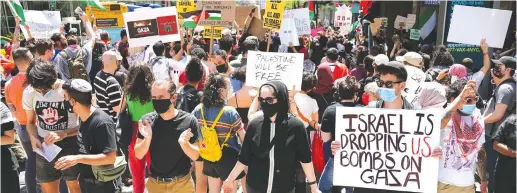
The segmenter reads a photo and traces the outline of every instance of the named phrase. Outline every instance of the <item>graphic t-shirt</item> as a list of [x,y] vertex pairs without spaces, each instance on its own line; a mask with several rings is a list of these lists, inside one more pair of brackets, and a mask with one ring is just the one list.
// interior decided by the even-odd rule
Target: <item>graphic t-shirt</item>
[[70,113],[65,107],[64,100],[64,90],[60,87],[56,89],[52,89],[45,94],[45,97],[31,87],[33,86],[29,86],[24,90],[22,99],[23,103],[23,109],[28,110],[34,110],[36,114],[36,124],[38,129],[38,133],[40,137],[46,137],[48,134],[48,132],[57,132],[66,131],[70,129],[75,128],[79,126],[78,121],[78,116],[74,113]]
[[[477,108],[473,114],[478,114],[478,120],[483,128],[483,132],[478,141],[475,151],[465,157],[461,156],[460,146],[457,142],[456,135],[453,128],[453,123],[452,119],[448,122],[446,128],[441,130],[440,144],[443,150],[443,155],[440,161],[440,165],[438,175],[438,180],[443,183],[461,187],[474,185],[475,181],[474,177],[476,169],[478,152],[485,141],[483,117]],[[473,116],[461,116],[461,118],[469,127],[473,127]]]

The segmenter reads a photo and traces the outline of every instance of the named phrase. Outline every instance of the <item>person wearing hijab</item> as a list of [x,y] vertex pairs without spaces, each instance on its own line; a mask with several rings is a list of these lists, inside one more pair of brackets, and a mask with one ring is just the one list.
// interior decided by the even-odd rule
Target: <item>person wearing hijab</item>
[[332,72],[329,66],[327,65],[323,65],[318,67],[317,71],[317,75],[318,81],[313,91],[310,95],[312,95],[311,97],[315,99],[317,103],[319,108],[318,113],[318,117],[322,117],[325,110],[333,101],[334,103],[334,95],[333,97],[334,90],[333,77]]
[[295,189],[295,172],[297,163],[300,163],[307,178],[312,193],[317,193],[317,185],[311,158],[311,151],[309,145],[308,137],[303,124],[301,120],[289,113],[290,103],[294,102],[294,92],[288,94],[287,88],[284,84],[278,81],[272,81],[265,84],[260,87],[258,100],[262,108],[263,114],[250,121],[239,156],[239,160],[223,185],[224,192],[231,192],[233,189],[233,183],[242,171],[248,169],[248,179],[245,185],[248,193],[294,193]]
[[465,66],[460,64],[455,64],[451,66],[449,70],[449,75],[451,78],[451,83],[459,79],[466,79],[467,77],[467,70]]
[[422,89],[418,98],[418,102],[422,109],[431,109],[438,108],[443,109],[444,106],[447,102],[445,87],[435,82],[426,82],[422,84]]

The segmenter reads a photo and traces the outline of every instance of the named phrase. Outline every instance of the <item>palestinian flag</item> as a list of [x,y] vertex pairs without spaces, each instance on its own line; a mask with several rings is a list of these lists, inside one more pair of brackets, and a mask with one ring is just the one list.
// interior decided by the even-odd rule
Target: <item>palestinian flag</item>
[[310,20],[314,20],[313,19],[315,15],[314,14],[314,4],[313,0],[309,0],[309,6],[308,4],[309,14]]
[[204,15],[206,20],[214,21],[218,21],[221,20],[221,11],[217,10],[207,10]]
[[368,14],[368,9],[372,6],[373,2],[373,0],[361,0],[360,3],[360,8],[362,11],[362,15],[364,15]]
[[420,35],[422,39],[426,39],[429,34],[433,31],[436,25],[437,21],[437,17],[436,8],[434,7],[426,6],[419,16],[419,24],[418,29],[420,29]]
[[[188,28],[195,28],[201,17],[201,15],[203,12],[203,10],[195,10],[197,11],[193,11],[184,13],[179,13],[184,19],[183,27]],[[206,16],[205,18],[207,18]]]
[[101,10],[106,11],[106,8],[101,4],[99,0],[82,0],[83,3],[87,4],[87,5]]
[[[11,3],[11,4],[14,9],[14,10],[19,17],[21,18],[21,22],[20,23],[21,25],[25,24],[25,20],[24,11],[22,6],[19,0],[12,0]],[[14,13],[13,14],[14,16]]]

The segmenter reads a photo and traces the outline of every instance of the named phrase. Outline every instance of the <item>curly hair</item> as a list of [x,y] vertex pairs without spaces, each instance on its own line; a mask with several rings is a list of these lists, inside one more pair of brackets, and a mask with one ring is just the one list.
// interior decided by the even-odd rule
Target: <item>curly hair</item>
[[246,66],[243,66],[239,68],[233,70],[231,74],[233,79],[236,80],[241,81],[239,82],[245,83],[246,77]]
[[444,45],[442,45],[438,47],[436,53],[433,55],[435,56],[432,63],[436,66],[442,65],[443,66],[450,66],[454,64],[454,59],[452,55],[447,49]]
[[42,89],[47,89],[51,88],[58,78],[58,74],[53,64],[44,60],[41,58],[36,58],[35,60],[31,61],[30,65],[27,70],[27,83],[31,85],[33,88]]
[[152,85],[155,80],[154,76],[149,66],[145,62],[139,61],[133,64],[132,64],[128,71],[129,71],[127,77],[125,84],[124,93],[130,97],[129,100],[133,101],[140,100],[140,103],[143,104],[149,102],[151,99],[151,89]]
[[219,107],[225,106],[226,102],[225,98],[222,98],[220,91],[222,89],[227,89],[227,82],[223,74],[216,72],[210,74],[204,86],[203,95],[203,102],[202,102],[206,107],[210,107],[214,106]]

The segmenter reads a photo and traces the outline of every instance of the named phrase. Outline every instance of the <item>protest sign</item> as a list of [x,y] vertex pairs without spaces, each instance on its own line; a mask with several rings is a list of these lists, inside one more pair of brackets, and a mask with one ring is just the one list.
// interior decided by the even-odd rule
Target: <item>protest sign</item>
[[407,18],[399,15],[398,14],[394,22],[394,28],[397,29],[405,29],[406,23]]
[[295,27],[296,25],[296,30],[298,35],[302,35],[311,34],[310,21],[309,16],[309,12],[308,8],[300,8],[302,9],[285,10],[284,13],[284,19],[290,18],[294,19]]
[[290,90],[293,85],[299,90],[301,86],[303,70],[303,54],[299,53],[284,53],[266,52],[248,51],[248,61],[246,73],[246,85],[254,87],[259,87],[263,84],[273,80],[277,80],[283,82]]
[[322,32],[324,32],[324,28],[322,27],[317,28],[311,29],[311,36],[314,37],[318,35],[317,33],[321,31]]
[[501,48],[503,47],[510,20],[512,15],[512,11],[494,9],[459,5],[455,5],[454,8],[454,13],[451,19],[447,41],[451,42],[475,45],[479,45],[482,38],[486,38],[486,42],[490,47]]
[[204,27],[203,33],[203,37],[205,38],[220,39],[222,38],[222,33],[223,27],[217,26],[219,27]]
[[334,178],[334,186],[347,186],[391,190],[433,193],[437,191],[438,167],[439,159],[431,157],[433,149],[439,145],[440,131],[440,116],[437,111],[398,110],[386,109],[338,107],[336,111],[336,134],[335,139],[341,143],[340,149],[335,153]]
[[334,26],[336,27],[351,26],[352,24],[352,12],[351,12],[349,7],[345,5],[338,8],[337,9],[335,13],[334,20]]
[[262,20],[258,19],[257,17],[253,17],[247,28],[248,28],[248,32],[254,36],[259,37],[257,38],[262,38],[264,37],[266,33],[266,29],[264,27],[263,29],[263,24]]
[[235,13],[236,1],[218,1],[202,0],[198,0],[196,7],[196,9],[201,10],[201,8],[204,12],[199,20],[198,25],[205,26],[216,26],[229,27],[233,27]]
[[281,27],[284,11],[286,0],[267,0],[266,3],[266,7],[264,16],[263,23],[264,28],[274,30],[279,30]]
[[[245,22],[248,17],[248,16],[253,9],[255,9],[254,13],[251,15],[258,18],[260,18],[258,8],[255,6],[237,6],[235,12],[235,23],[237,24],[237,28],[239,29],[243,29],[245,25]],[[248,19],[251,20],[251,18]]]
[[[31,34],[34,38],[39,39],[50,38],[53,33],[59,33],[61,24],[61,16],[59,11],[34,11],[30,10],[24,12],[25,18],[25,22],[30,26],[30,30]],[[21,27],[22,31],[25,37],[28,37],[28,33],[26,32],[25,28]]]
[[[178,13],[186,13],[188,12],[195,11],[196,9],[196,5],[194,1],[195,0],[177,0],[176,4]],[[178,15],[178,19],[184,19],[182,15],[180,14]]]
[[413,27],[416,22],[416,14],[408,14],[406,20],[405,25],[405,29],[409,29],[413,28]]
[[416,41],[420,40],[420,30],[416,29],[410,29],[410,39],[413,40],[418,40]]
[[299,43],[297,31],[295,26],[294,19],[288,18],[290,19],[285,19],[279,32],[279,37],[281,41],[281,44],[285,45],[289,45],[289,43],[293,43],[294,46],[299,46]]
[[128,12],[123,14],[126,24],[126,28],[128,35],[129,46],[132,47],[144,46],[152,44],[158,41],[166,42],[179,41],[180,39],[176,7],[166,7],[160,8],[138,11],[139,12]]

